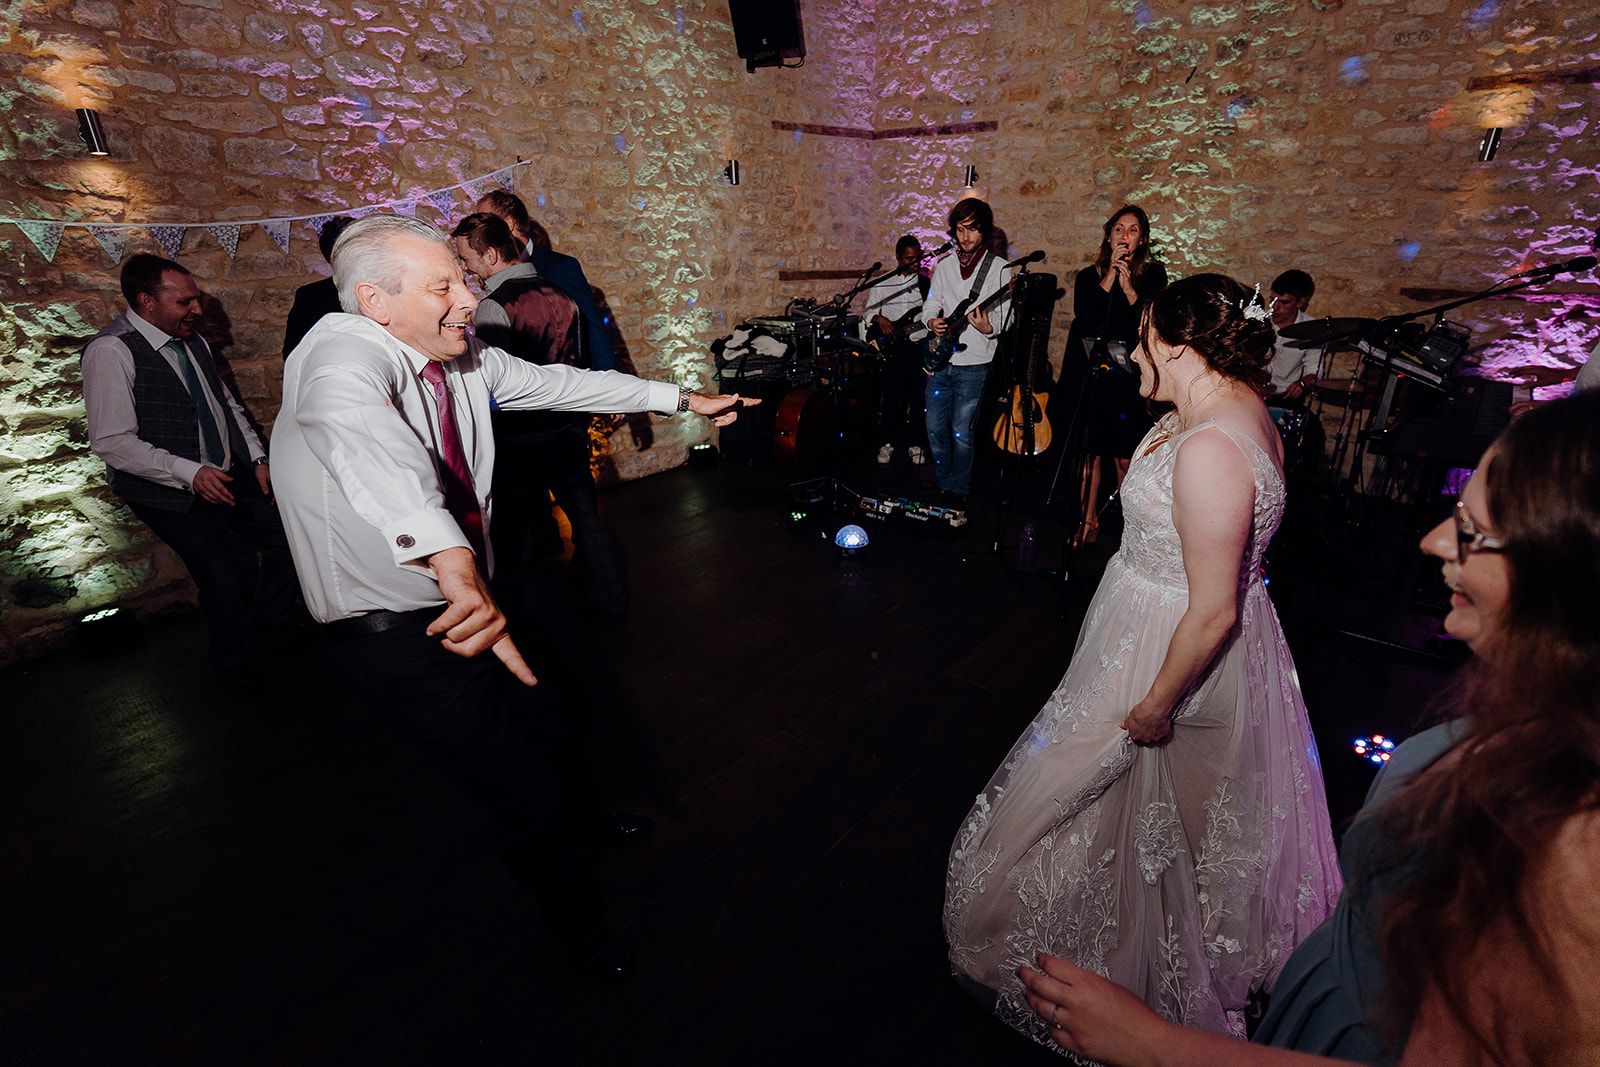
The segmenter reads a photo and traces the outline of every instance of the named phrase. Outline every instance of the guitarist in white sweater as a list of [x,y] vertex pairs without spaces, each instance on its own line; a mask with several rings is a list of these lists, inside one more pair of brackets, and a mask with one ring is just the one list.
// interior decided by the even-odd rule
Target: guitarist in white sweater
[[871,318],[868,339],[877,345],[884,358],[880,429],[881,446],[876,457],[879,464],[889,463],[897,449],[904,449],[914,466],[925,462],[920,402],[923,392],[922,343],[927,334],[921,313],[930,282],[919,270],[923,254],[919,240],[911,234],[900,237],[895,249],[896,270],[868,291],[865,312]]
[[975,421],[998,339],[1011,320],[1011,303],[1005,300],[987,311],[976,306],[1009,284],[1014,271],[987,250],[995,224],[990,206],[979,198],[964,198],[951,207],[947,221],[958,250],[937,263],[921,316],[930,331],[931,354],[924,365],[930,369],[926,395],[926,423],[939,486],[946,503],[961,508],[969,491],[975,450]]

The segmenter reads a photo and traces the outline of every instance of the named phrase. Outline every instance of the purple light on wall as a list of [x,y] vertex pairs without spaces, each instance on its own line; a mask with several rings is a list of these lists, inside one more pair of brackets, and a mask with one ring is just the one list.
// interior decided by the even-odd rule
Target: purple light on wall
[[619,154],[626,154],[629,147],[625,137],[621,134],[613,135],[612,142],[613,146]]
[[1135,5],[1133,10],[1136,27],[1146,27],[1154,23],[1154,16],[1146,0],[1140,0]]
[[1364,57],[1357,55],[1352,55],[1343,60],[1340,65],[1341,76],[1346,82],[1353,83],[1365,82],[1367,77],[1364,67]]
[[541,207],[545,207],[547,204],[547,195],[542,192],[536,196],[537,204]]
[[585,31],[586,29],[582,12],[578,10],[573,10],[573,20],[575,24],[580,31]]
[[1400,244],[1397,248],[1397,255],[1404,261],[1409,262],[1415,259],[1421,251],[1422,246],[1420,242],[1416,241],[1407,241]]
[[674,8],[674,25],[676,34],[681,35],[685,32],[686,17],[683,7]]
[[1495,18],[1499,14],[1500,6],[1499,0],[1484,0],[1468,15],[1468,22],[1470,27],[1475,30],[1485,29]]

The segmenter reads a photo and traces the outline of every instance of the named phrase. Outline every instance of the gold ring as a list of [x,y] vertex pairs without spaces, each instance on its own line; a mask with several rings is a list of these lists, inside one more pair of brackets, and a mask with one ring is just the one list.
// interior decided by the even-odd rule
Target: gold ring
[[1052,1028],[1058,1029],[1061,1028],[1058,1016],[1060,1004],[1053,1004],[1051,1016]]

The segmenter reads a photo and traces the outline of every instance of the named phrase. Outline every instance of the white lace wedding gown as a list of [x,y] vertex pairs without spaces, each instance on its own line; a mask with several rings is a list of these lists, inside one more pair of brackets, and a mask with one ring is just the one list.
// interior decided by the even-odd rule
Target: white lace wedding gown
[[[1121,490],[1126,531],[1087,613],[1068,673],[977,800],[954,843],[948,868],[944,920],[954,973],[1006,1022],[1044,1044],[1049,1030],[1027,1007],[1015,969],[1045,950],[1121,983],[1170,1020],[1243,1037],[1244,1009],[1252,990],[1271,983],[1295,946],[1331,913],[1341,887],[1317,753],[1288,648],[1260,574],[1261,558],[1281,518],[1285,497],[1282,474],[1254,440],[1212,422],[1178,435],[1175,412],[1158,422],[1138,451]],[[1235,631],[1178,709],[1169,743],[1149,748],[1133,745],[1118,724],[1149,689],[1188,600],[1186,576],[1171,512],[1173,463],[1184,440],[1208,424],[1224,430],[1252,463],[1255,483],[1254,524],[1240,576],[1240,616]]]

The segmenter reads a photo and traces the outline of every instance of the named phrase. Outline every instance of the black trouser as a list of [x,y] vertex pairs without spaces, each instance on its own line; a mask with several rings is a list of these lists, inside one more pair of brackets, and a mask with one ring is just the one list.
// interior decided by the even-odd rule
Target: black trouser
[[[200,604],[208,626],[213,665],[223,672],[241,666],[248,658],[256,625],[289,622],[297,586],[286,535],[275,503],[262,493],[252,467],[234,467],[229,485],[236,503],[229,507],[197,498],[188,512],[176,512],[139,504],[129,504],[134,513],[181,558],[197,587]],[[240,538],[254,545],[262,554],[258,572],[241,561],[238,542]]]
[[551,685],[523,686],[490,651],[470,659],[452,653],[423,631],[445,608],[441,605],[399,616],[399,625],[385,631],[348,637],[329,627],[328,653],[375,711],[416,744],[426,758],[490,814],[501,858],[515,880],[535,899],[551,933],[566,951],[583,951],[583,939],[604,924],[604,906],[600,888],[598,814],[606,805],[582,769],[587,763],[575,752],[563,719],[569,715]]
[[602,611],[616,619],[626,614],[628,603],[627,577],[616,538],[600,518],[597,494],[590,465],[587,420],[537,441],[497,440],[493,485],[494,507],[490,530],[495,560],[494,594],[512,617],[520,614],[529,538],[549,517],[548,493],[552,493],[571,524],[576,558],[588,566],[593,600]]
[[924,402],[927,375],[922,369],[920,347],[902,340],[879,342],[887,348],[882,380],[879,441],[893,446],[897,449],[925,445],[926,437]]

